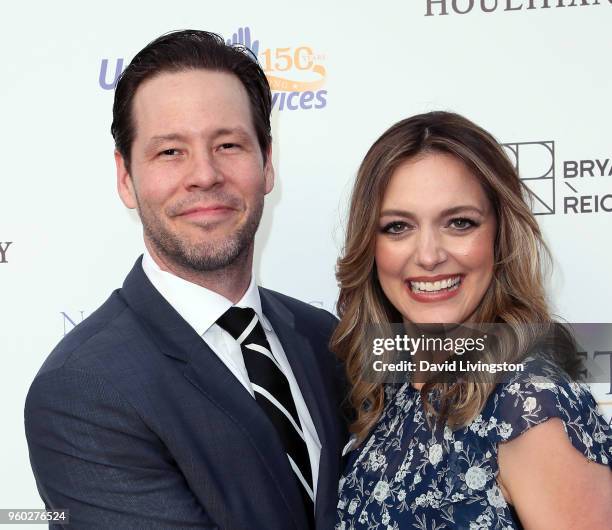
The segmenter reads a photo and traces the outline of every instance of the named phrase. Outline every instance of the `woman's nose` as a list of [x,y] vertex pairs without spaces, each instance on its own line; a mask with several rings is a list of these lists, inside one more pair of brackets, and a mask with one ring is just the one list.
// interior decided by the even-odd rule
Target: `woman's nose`
[[443,247],[443,240],[440,234],[434,230],[422,230],[418,235],[417,239],[416,260],[416,264],[428,271],[434,270],[438,265],[445,262],[447,258],[447,253]]

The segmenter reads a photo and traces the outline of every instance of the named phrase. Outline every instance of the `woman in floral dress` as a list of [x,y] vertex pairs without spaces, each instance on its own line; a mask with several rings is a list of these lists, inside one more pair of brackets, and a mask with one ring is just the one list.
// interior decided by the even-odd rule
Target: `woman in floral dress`
[[[349,399],[354,410],[353,437],[347,448],[346,467],[339,485],[337,530],[460,529],[608,529],[612,520],[612,434],[587,387],[576,381],[581,364],[573,348],[538,350],[539,331],[552,321],[542,286],[542,259],[546,251],[539,228],[525,200],[528,193],[501,147],[490,134],[456,113],[434,112],[405,119],[389,129],[372,146],[361,165],[353,192],[344,252],[338,263],[340,323],[332,341],[336,353],[345,362],[351,389]],[[414,372],[397,384],[372,373],[371,325],[384,323],[417,324],[503,323],[510,331],[494,346],[479,354],[484,362],[522,363],[523,371],[514,371],[502,380],[469,378],[441,379]],[[428,352],[418,351],[415,358],[425,359]]]

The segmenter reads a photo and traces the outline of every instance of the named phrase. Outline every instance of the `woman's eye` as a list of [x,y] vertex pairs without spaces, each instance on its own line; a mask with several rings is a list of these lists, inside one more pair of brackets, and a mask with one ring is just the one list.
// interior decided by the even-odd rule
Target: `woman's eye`
[[461,231],[466,230],[474,226],[477,226],[475,222],[469,219],[465,218],[457,218],[451,220],[449,224],[451,227]]
[[400,234],[408,229],[407,223],[400,221],[395,221],[385,225],[382,230],[383,233],[394,234]]

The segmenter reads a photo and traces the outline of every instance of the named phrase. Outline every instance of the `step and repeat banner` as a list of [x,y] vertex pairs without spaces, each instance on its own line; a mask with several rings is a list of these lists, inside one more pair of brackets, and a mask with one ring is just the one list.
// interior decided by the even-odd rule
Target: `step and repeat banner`
[[[3,156],[0,201],[0,415],[2,419],[0,507],[42,508],[30,469],[23,425],[23,405],[30,382],[54,345],[117,289],[143,248],[141,226],[135,214],[125,209],[117,196],[110,124],[114,84],[121,71],[144,45],[168,30],[194,28],[215,31],[229,41],[247,45],[256,53],[273,89],[273,154],[277,183],[268,200],[257,240],[256,271],[259,283],[332,311],[338,294],[333,269],[342,244],[348,197],[359,163],[372,142],[394,122],[414,114],[437,109],[462,113],[497,136],[535,196],[534,208],[555,261],[548,289],[554,312],[570,322],[612,322],[612,104],[612,35],[612,0],[451,0],[259,2],[236,0],[230,4],[186,0],[135,2],[100,2],[23,2],[4,7],[0,34]],[[612,388],[605,383],[592,386],[598,402],[609,418],[612,412]]]

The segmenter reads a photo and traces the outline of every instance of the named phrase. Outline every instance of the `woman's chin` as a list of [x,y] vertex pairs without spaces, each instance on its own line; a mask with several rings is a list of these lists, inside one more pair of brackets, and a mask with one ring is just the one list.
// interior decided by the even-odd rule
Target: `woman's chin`
[[448,314],[444,313],[428,314],[427,313],[404,315],[404,321],[416,325],[421,325],[431,327],[438,326],[451,327],[462,323],[464,319],[462,316],[454,312],[449,312]]

